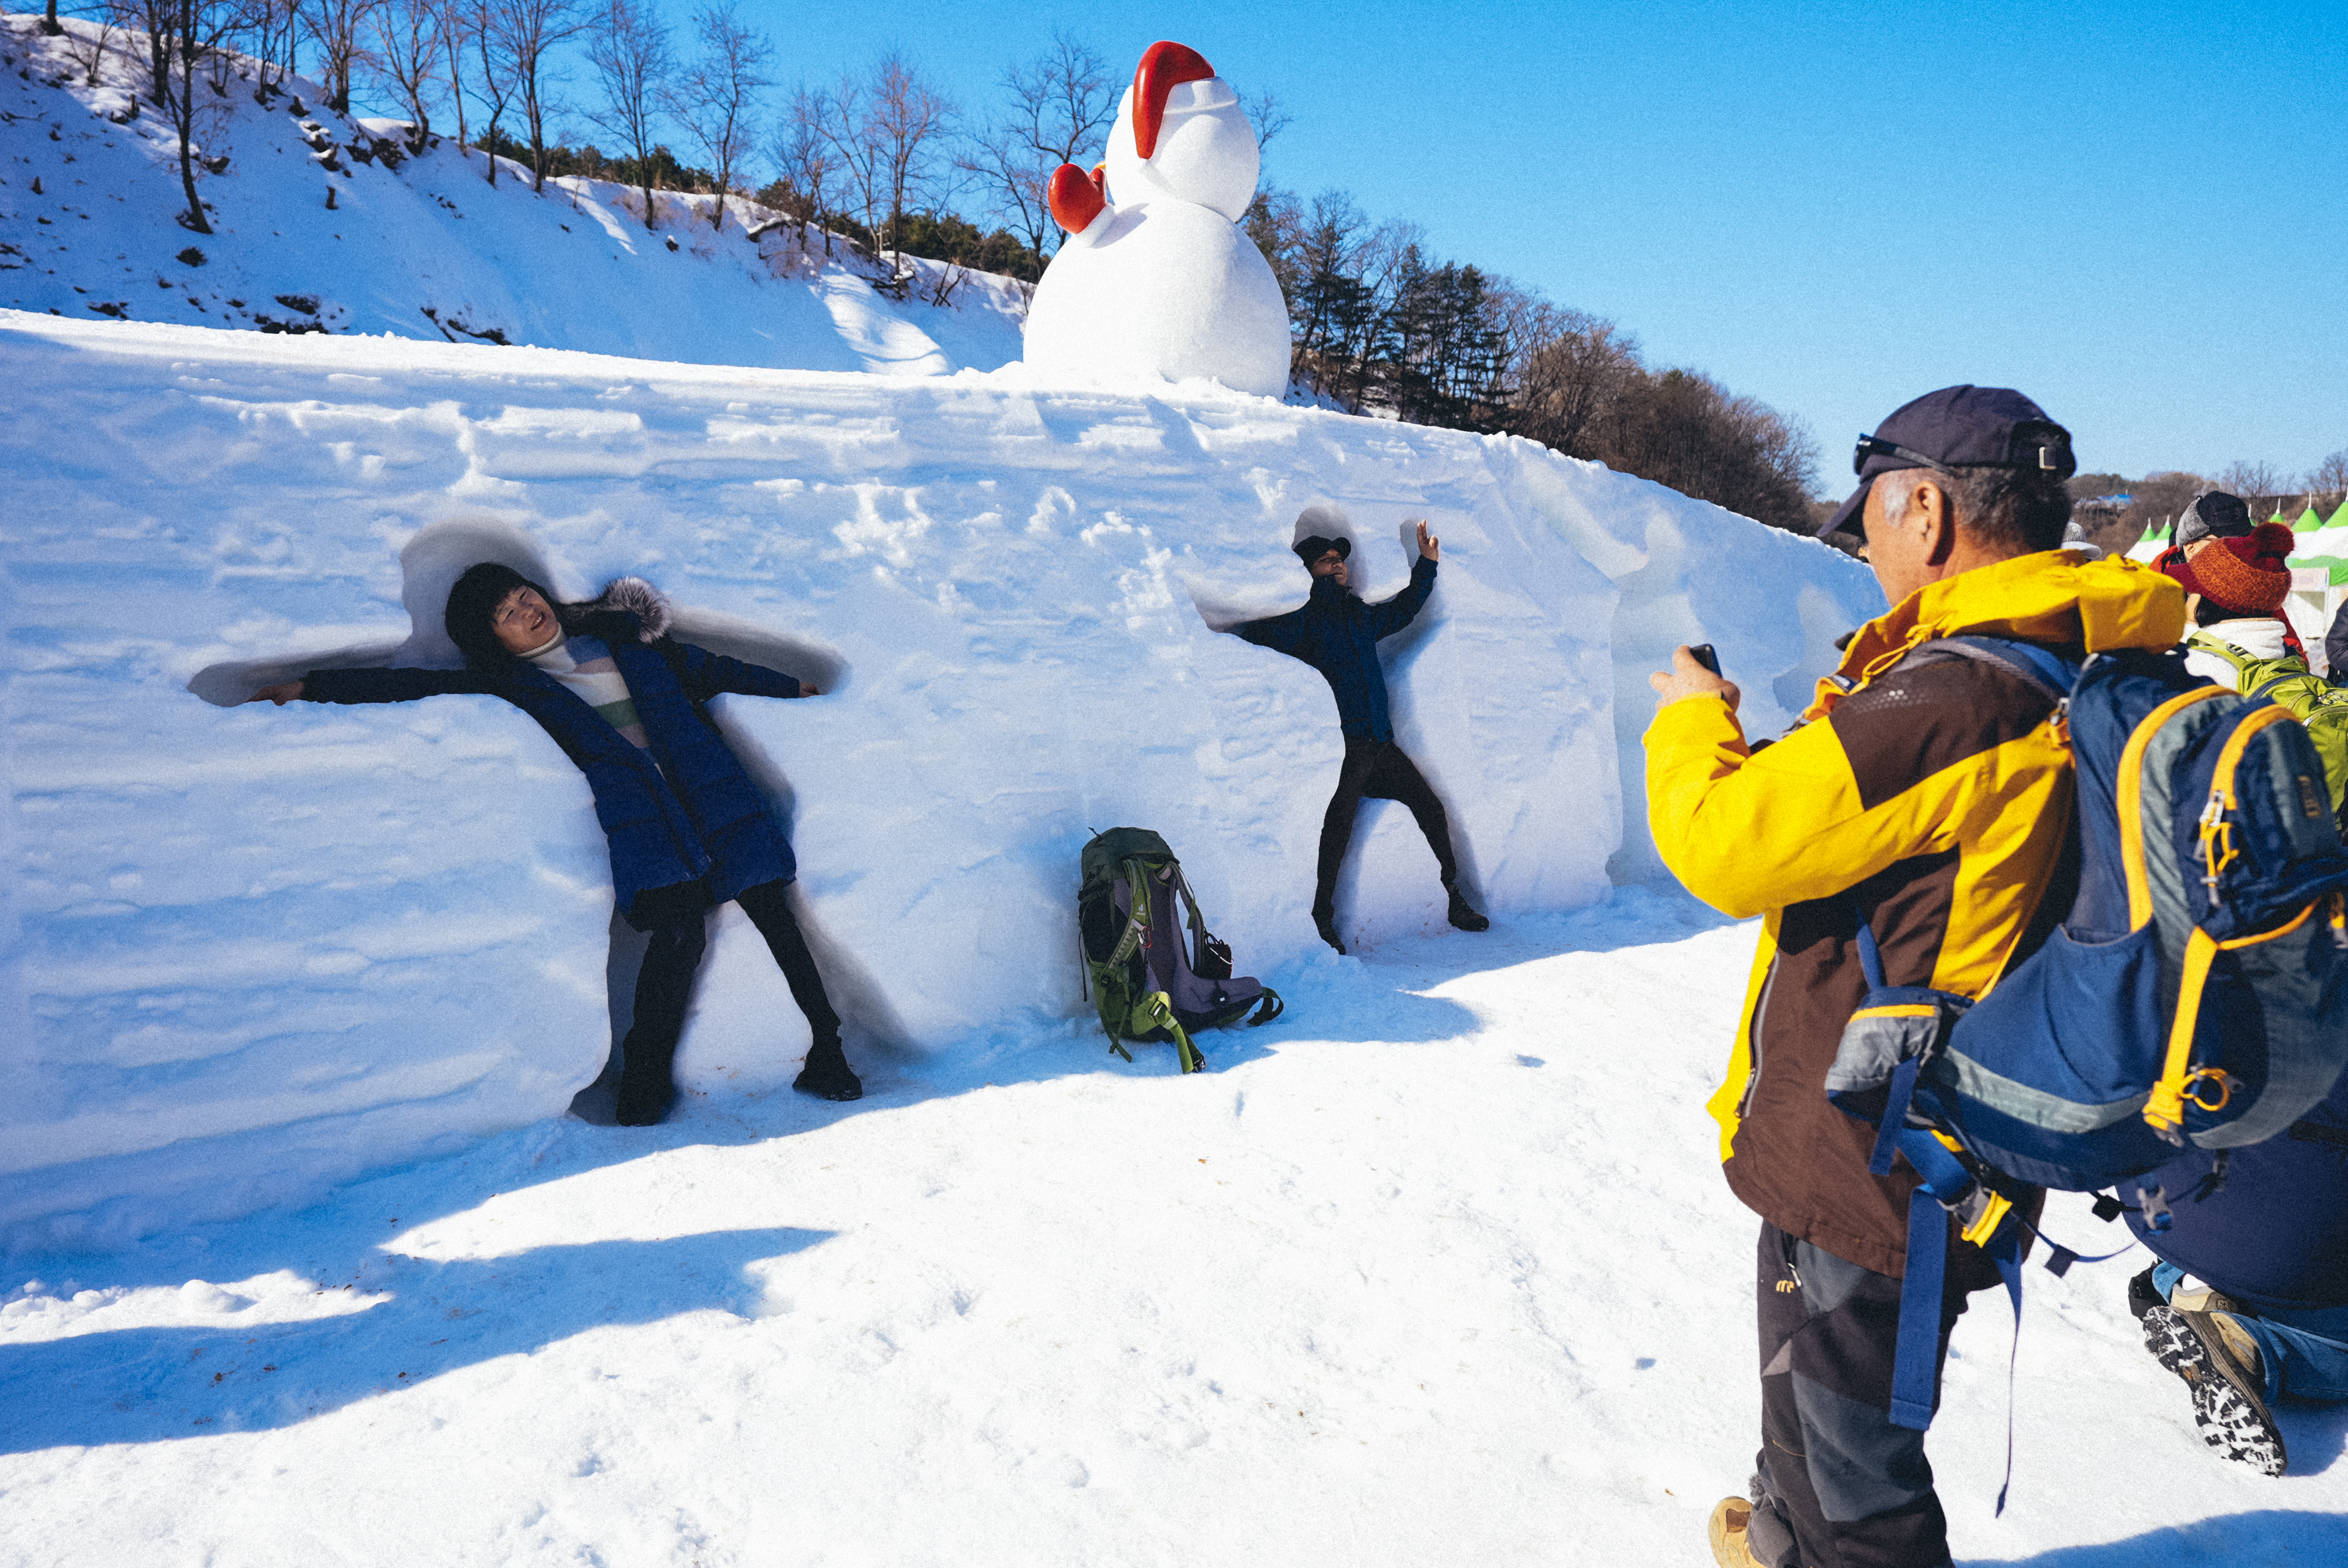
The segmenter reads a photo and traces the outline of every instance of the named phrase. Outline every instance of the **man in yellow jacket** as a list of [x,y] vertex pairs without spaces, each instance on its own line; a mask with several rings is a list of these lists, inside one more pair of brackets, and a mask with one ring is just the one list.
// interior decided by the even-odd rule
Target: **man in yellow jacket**
[[[1737,689],[1679,650],[1673,671],[1652,678],[1663,702],[1646,737],[1650,822],[1662,858],[1694,895],[1730,915],[1766,918],[1727,1080],[1712,1102],[1730,1188],[1762,1217],[1757,1277],[1763,1439],[1750,1500],[1725,1499],[1712,1518],[1715,1557],[1732,1568],[1933,1568],[1951,1560],[1921,1434],[1890,1420],[1890,1389],[1912,1171],[1876,1178],[1867,1169],[1874,1130],[1830,1106],[1823,1084],[1844,1025],[1868,989],[1857,945],[1862,925],[1874,934],[1888,985],[1929,986],[1979,998],[2065,914],[2071,761],[2052,700],[2005,665],[1933,643],[1970,633],[2036,641],[2076,658],[2106,649],[2170,647],[2183,630],[2183,597],[2172,580],[2127,559],[2093,561],[2058,548],[2069,514],[2070,436],[2034,403],[2013,390],[1957,386],[1910,402],[1859,443],[1859,488],[1823,531],[1863,529],[1866,557],[1893,608],[1856,632],[1795,731],[1773,743],[1749,744],[1736,719]],[[1998,1283],[1980,1249],[1957,1240],[1948,1259],[1941,1346],[1971,1292]]]

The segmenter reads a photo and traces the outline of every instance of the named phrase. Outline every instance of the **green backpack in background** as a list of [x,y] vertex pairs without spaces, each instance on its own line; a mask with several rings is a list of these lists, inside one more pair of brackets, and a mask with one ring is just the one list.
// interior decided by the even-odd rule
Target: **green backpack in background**
[[[1251,978],[1233,978],[1230,947],[1212,937],[1173,853],[1158,833],[1120,826],[1097,835],[1083,848],[1077,908],[1081,958],[1111,1049],[1131,1061],[1122,1041],[1173,1042],[1184,1073],[1199,1071],[1204,1063],[1190,1036],[1200,1030],[1227,1026],[1255,1007],[1251,1027],[1270,1022],[1284,1009],[1277,993]],[[1178,896],[1188,916],[1177,916]]]

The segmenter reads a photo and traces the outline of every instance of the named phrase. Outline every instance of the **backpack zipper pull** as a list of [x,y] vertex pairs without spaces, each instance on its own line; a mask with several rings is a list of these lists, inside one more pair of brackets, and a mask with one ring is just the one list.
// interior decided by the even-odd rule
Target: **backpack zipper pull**
[[2205,866],[2204,884],[2212,907],[2222,907],[2225,901],[2219,886],[2220,876],[2236,856],[2231,842],[2230,825],[2225,820],[2228,804],[2224,788],[2214,789],[2199,819],[2199,856]]

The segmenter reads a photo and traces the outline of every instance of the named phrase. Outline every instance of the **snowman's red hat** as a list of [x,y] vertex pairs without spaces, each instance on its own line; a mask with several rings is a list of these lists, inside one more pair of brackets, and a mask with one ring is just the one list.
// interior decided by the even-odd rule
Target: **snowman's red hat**
[[1145,161],[1153,156],[1171,89],[1179,84],[1213,79],[1217,73],[1196,50],[1169,40],[1153,44],[1143,56],[1137,70],[1133,92],[1133,115],[1138,156]]

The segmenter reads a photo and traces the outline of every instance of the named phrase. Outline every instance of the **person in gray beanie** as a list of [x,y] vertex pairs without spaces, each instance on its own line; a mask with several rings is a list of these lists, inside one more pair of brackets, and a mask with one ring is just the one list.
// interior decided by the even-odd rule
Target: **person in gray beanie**
[[1467,931],[1485,931],[1490,922],[1462,896],[1447,812],[1417,767],[1395,743],[1377,642],[1410,624],[1433,591],[1440,549],[1423,519],[1416,524],[1416,551],[1409,584],[1392,599],[1372,606],[1348,591],[1349,560],[1354,548],[1350,520],[1336,507],[1313,506],[1300,514],[1292,548],[1312,575],[1311,598],[1298,610],[1231,627],[1241,639],[1306,662],[1327,680],[1336,703],[1345,749],[1337,787],[1327,808],[1320,839],[1313,916],[1319,936],[1341,955],[1347,951],[1334,927],[1334,889],[1362,798],[1397,800],[1411,812],[1437,860],[1451,925]]

